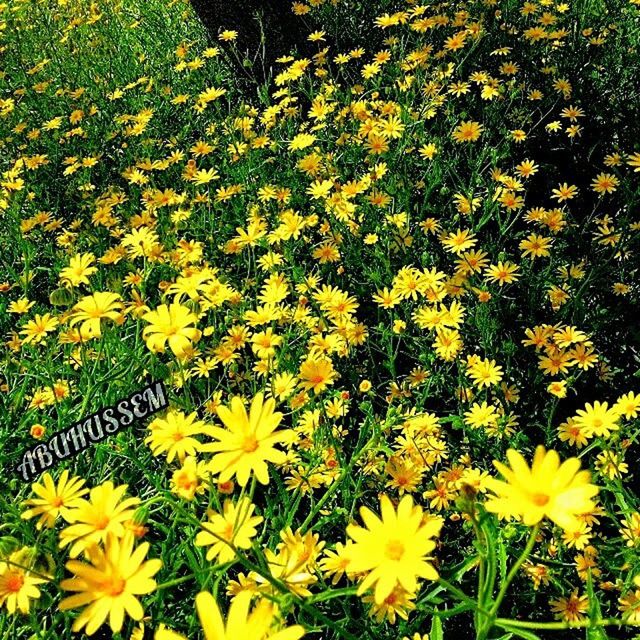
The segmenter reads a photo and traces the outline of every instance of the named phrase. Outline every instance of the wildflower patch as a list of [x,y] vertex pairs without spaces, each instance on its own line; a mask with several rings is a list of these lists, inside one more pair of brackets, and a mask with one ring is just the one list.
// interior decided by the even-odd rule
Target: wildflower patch
[[[640,86],[638,76],[640,1],[490,0],[451,2],[412,0],[206,0],[0,0],[0,487],[0,639],[301,640],[454,640],[640,638],[640,401]],[[279,29],[299,17],[304,48],[276,52],[258,5],[281,5]],[[208,34],[193,12],[198,4],[213,6],[220,24]],[[122,389],[96,401],[94,389],[117,379]],[[260,51],[248,48],[247,29],[260,33]]]
[[137,419],[145,418],[167,407],[168,403],[166,390],[162,382],[151,382],[147,387],[116,403],[80,420],[64,430],[55,434],[45,443],[41,443],[27,450],[17,468],[18,472],[25,481],[30,481],[44,471],[52,467],[57,463],[84,451],[91,445],[102,441],[133,423]]

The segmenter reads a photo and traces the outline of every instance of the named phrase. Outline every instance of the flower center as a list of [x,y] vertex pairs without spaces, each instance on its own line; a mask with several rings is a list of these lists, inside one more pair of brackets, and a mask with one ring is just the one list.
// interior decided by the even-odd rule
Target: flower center
[[392,540],[387,543],[386,548],[386,555],[389,559],[397,561],[401,559],[405,551],[404,545],[400,541],[396,540]]
[[254,435],[250,435],[245,437],[242,448],[247,453],[252,453],[257,450],[259,445],[258,441]]
[[63,505],[63,498],[59,496],[57,496],[51,500],[51,504],[52,506],[57,508]]
[[537,493],[532,495],[532,500],[534,504],[540,507],[544,506],[549,502],[550,498],[547,494]]
[[108,525],[110,521],[108,516],[104,514],[102,514],[96,519],[95,523],[95,527],[96,529],[101,530],[105,529]]
[[12,592],[16,593],[19,592],[24,584],[24,578],[22,574],[14,573],[9,575],[9,576],[5,583],[5,587],[8,592]]
[[115,577],[111,579],[111,580],[106,589],[106,593],[111,596],[118,596],[123,593],[126,585],[126,581],[119,577]]

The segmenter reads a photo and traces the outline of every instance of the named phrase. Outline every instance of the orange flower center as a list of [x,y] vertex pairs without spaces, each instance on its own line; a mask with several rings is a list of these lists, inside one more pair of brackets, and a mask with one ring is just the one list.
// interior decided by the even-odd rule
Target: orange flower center
[[178,476],[176,483],[179,487],[185,490],[189,490],[193,488],[196,484],[196,480],[187,474],[182,475]]
[[396,540],[392,540],[387,543],[386,548],[386,555],[389,559],[397,561],[401,559],[405,551],[404,545],[400,541]]
[[103,514],[97,518],[95,522],[95,528],[100,530],[105,529],[108,525],[110,521],[109,517],[107,515]]
[[258,441],[254,435],[250,435],[245,437],[242,448],[247,453],[253,453],[258,449],[259,445]]
[[7,591],[16,593],[19,592],[24,584],[24,578],[22,574],[14,573],[9,575],[9,576],[5,583],[5,587]]
[[126,584],[126,580],[119,577],[113,577],[105,590],[108,595],[113,596],[118,596],[124,592]]
[[532,500],[534,504],[540,507],[544,506],[549,502],[550,498],[547,494],[537,493],[532,495]]
[[51,500],[51,504],[52,506],[57,508],[63,505],[64,502],[62,497],[58,496],[57,496]]

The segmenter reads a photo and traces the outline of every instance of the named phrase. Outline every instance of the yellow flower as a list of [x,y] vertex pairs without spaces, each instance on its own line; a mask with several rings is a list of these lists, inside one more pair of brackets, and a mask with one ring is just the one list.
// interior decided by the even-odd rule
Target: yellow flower
[[553,244],[553,239],[542,236],[538,234],[532,233],[525,239],[520,242],[519,246],[522,251],[522,256],[525,257],[530,256],[532,260],[538,257],[546,257],[550,255],[549,247]]
[[196,324],[198,320],[197,316],[191,312],[189,308],[175,302],[170,305],[162,304],[156,309],[143,315],[142,319],[151,324],[143,329],[143,336],[149,349],[154,353],[159,352],[163,353],[167,342],[173,353],[179,358],[183,357],[191,346],[191,341],[197,342],[201,336],[201,331],[189,325]]
[[106,482],[90,490],[89,500],[80,497],[79,504],[68,513],[68,521],[74,523],[60,531],[60,548],[64,548],[67,544],[74,543],[70,551],[70,557],[75,558],[85,549],[95,543],[104,542],[108,534],[112,533],[121,537],[125,534],[124,523],[135,515],[133,507],[141,501],[137,498],[133,497],[122,499],[127,489],[127,484],[114,487],[112,480]]
[[189,456],[185,458],[182,468],[173,471],[170,488],[172,492],[186,500],[193,500],[196,494],[204,494],[205,486],[201,481],[207,478],[209,474],[206,468],[206,463],[202,462],[198,462],[194,456]]
[[134,536],[129,531],[122,540],[110,533],[107,538],[104,550],[94,544],[87,553],[90,564],[72,559],[65,567],[74,574],[73,578],[63,580],[60,585],[63,590],[79,592],[62,600],[58,608],[63,611],[87,605],[74,622],[73,631],[77,632],[86,626],[85,633],[90,636],[108,619],[112,632],[117,633],[122,629],[125,613],[138,622],[142,618],[145,612],[136,596],[151,593],[156,589],[156,583],[153,577],[161,568],[162,562],[157,559],[144,561],[149,548],[149,543],[144,543],[133,550]]
[[607,402],[594,401],[593,405],[587,403],[584,410],[578,410],[576,415],[573,419],[575,424],[584,429],[586,437],[603,437],[608,438],[612,431],[617,431],[619,427],[620,414],[616,406],[609,408]]
[[411,594],[417,591],[417,577],[433,580],[438,580],[438,574],[426,555],[436,547],[433,538],[438,535],[443,523],[442,519],[425,514],[420,506],[414,505],[411,496],[407,495],[400,502],[396,512],[388,496],[383,495],[381,499],[381,519],[367,507],[361,507],[360,512],[365,528],[352,524],[347,526],[346,534],[356,542],[350,549],[350,559],[349,570],[355,573],[368,573],[358,588],[359,595],[375,585],[374,599],[376,604],[381,604],[391,593],[398,584]]
[[556,199],[560,202],[574,198],[578,192],[577,186],[573,185],[569,185],[566,183],[562,183],[564,184],[559,184],[558,188],[552,190],[552,198]]
[[159,248],[159,240],[157,234],[152,230],[146,227],[134,228],[133,230],[122,239],[121,243],[122,247],[127,248],[130,258],[149,256]]
[[363,596],[363,602],[372,604],[368,615],[374,618],[377,623],[381,623],[386,619],[391,624],[395,624],[398,617],[407,620],[409,612],[417,607],[413,601],[417,595],[405,591],[401,586],[396,586],[388,596],[379,604],[375,603],[374,595]]
[[266,485],[269,481],[269,476],[267,462],[282,464],[286,459],[285,453],[274,447],[275,444],[289,440],[294,436],[293,431],[289,429],[283,431],[275,432],[283,416],[281,412],[274,412],[275,401],[272,397],[265,401],[261,391],[252,400],[249,414],[247,414],[244,403],[239,396],[233,397],[229,407],[221,406],[217,407],[217,413],[226,428],[212,427],[210,433],[217,441],[203,446],[203,451],[215,452],[209,467],[212,474],[220,473],[218,480],[223,483],[235,475],[240,486],[245,486],[253,472],[259,482]]
[[304,133],[299,133],[291,140],[288,147],[290,151],[300,150],[308,147],[315,142],[316,136],[312,134]]
[[337,375],[333,367],[332,361],[328,358],[309,358],[301,364],[299,374],[300,382],[300,386],[307,390],[313,389],[315,395],[320,393],[329,385],[333,383]]
[[500,286],[513,282],[519,279],[520,275],[518,274],[519,266],[512,263],[499,261],[496,265],[491,265],[485,269],[485,278],[491,282],[495,282]]
[[238,35],[238,32],[234,30],[224,30],[218,35],[219,40],[224,41],[232,41],[236,39]]
[[463,121],[453,130],[452,136],[455,141],[459,143],[476,141],[480,136],[484,128],[482,124],[472,121]]
[[282,401],[292,394],[298,382],[297,377],[290,373],[285,372],[283,373],[279,373],[274,376],[271,382],[272,392],[273,396],[278,400]]
[[498,425],[497,424],[498,418],[499,416],[496,407],[492,404],[488,404],[485,400],[480,403],[474,403],[464,415],[464,423],[473,428],[478,428]]
[[[226,622],[222,617],[220,610],[216,601],[209,592],[200,592],[196,597],[196,607],[204,635],[205,640],[298,640],[305,635],[304,627],[296,625],[277,630],[272,629],[276,618],[276,610],[273,604],[265,599],[260,600],[250,613],[249,609],[253,594],[248,591],[243,591],[234,598],[229,610]],[[169,630],[163,629],[155,633],[155,640],[186,640],[185,637]]]
[[621,396],[614,405],[615,409],[620,415],[624,415],[628,419],[637,417],[640,411],[640,395],[633,392],[629,392]]
[[212,181],[219,179],[219,173],[215,168],[211,168],[207,170],[206,169],[196,170],[191,180],[195,185],[202,185],[207,184]]
[[4,561],[0,561],[0,607],[5,606],[9,614],[13,614],[17,610],[24,614],[28,613],[30,606],[30,600],[40,598],[40,591],[36,585],[46,583],[45,579],[36,577],[25,567],[34,561],[29,559],[31,550],[28,546],[15,551]]
[[60,282],[64,285],[75,287],[81,284],[89,284],[88,277],[97,271],[96,267],[92,266],[95,261],[95,256],[91,253],[78,254],[71,258],[69,266],[62,269],[59,275]]
[[[315,534],[310,531],[303,535],[299,530],[294,533],[290,527],[280,531],[281,542],[277,547],[277,553],[270,549],[265,549],[264,553],[269,573],[288,588],[293,593],[302,598],[310,597],[311,593],[308,588],[317,582],[316,570],[318,562],[318,557],[323,548],[325,543],[319,540],[319,534]],[[262,575],[252,571],[249,576],[255,583],[259,591],[273,596],[278,595],[278,590]]]
[[338,542],[335,546],[335,550],[325,550],[323,559],[319,562],[319,567],[326,579],[331,578],[331,584],[335,586],[346,572],[349,577],[353,577],[350,568],[351,559],[350,552],[354,545],[353,541],[349,540],[345,544]]
[[56,486],[50,474],[46,472],[42,479],[43,484],[32,483],[32,490],[38,497],[27,500],[24,505],[32,507],[21,514],[22,519],[29,519],[39,515],[40,517],[37,523],[38,530],[44,526],[49,528],[53,527],[59,514],[68,521],[71,514],[71,510],[80,505],[82,496],[90,491],[83,487],[85,480],[75,476],[69,479],[69,471],[65,469],[62,473]]
[[172,462],[176,455],[182,464],[188,455],[190,457],[204,446],[192,436],[203,434],[211,435],[214,428],[202,421],[197,419],[197,415],[195,411],[187,415],[178,410],[170,409],[164,418],[156,418],[147,426],[151,433],[145,440],[152,450],[154,456],[166,453],[168,462]]
[[579,525],[577,516],[590,512],[596,507],[592,499],[599,492],[598,487],[590,483],[591,474],[588,470],[580,470],[580,461],[576,458],[569,458],[561,464],[558,453],[552,450],[547,452],[541,444],[536,450],[531,469],[520,452],[510,449],[506,452],[511,468],[495,460],[494,464],[506,481],[490,478],[486,480],[487,487],[496,495],[488,500],[485,506],[488,511],[521,519],[528,526],[532,526],[547,518],[566,530],[576,530]]
[[97,292],[91,295],[86,296],[75,305],[73,309],[74,312],[71,318],[70,327],[82,321],[80,328],[80,335],[84,338],[101,337],[101,319],[106,318],[116,321],[122,318],[121,310],[124,308],[119,294],[108,292]]
[[42,315],[36,314],[33,320],[30,320],[20,332],[21,335],[25,336],[22,341],[25,344],[32,342],[36,345],[46,338],[47,333],[51,332],[58,326],[59,322],[57,318],[53,317],[48,313]]
[[209,521],[201,525],[203,530],[196,535],[195,542],[196,546],[210,546],[205,557],[209,561],[216,561],[219,565],[235,559],[235,548],[246,549],[251,548],[251,540],[257,533],[256,526],[263,522],[263,517],[252,515],[256,508],[246,496],[239,500],[235,506],[230,499],[225,500],[222,514],[212,511],[208,513]]
[[550,383],[547,387],[547,391],[551,394],[559,398],[564,398],[567,394],[567,383],[564,379],[560,381],[554,381]]
[[593,191],[600,194],[610,193],[614,192],[619,184],[619,180],[615,175],[602,172],[594,178],[591,184]]
[[467,370],[468,375],[472,378],[475,384],[480,388],[484,386],[489,387],[498,383],[499,383],[503,376],[502,367],[496,364],[495,360],[479,359],[472,364],[468,365]]
[[7,310],[10,313],[22,314],[28,312],[31,307],[36,303],[27,299],[26,297],[22,297],[10,303]]
[[589,606],[588,598],[586,595],[578,596],[578,589],[574,589],[568,597],[563,597],[556,600],[551,600],[550,603],[552,610],[556,618],[570,622],[578,622],[584,620]]

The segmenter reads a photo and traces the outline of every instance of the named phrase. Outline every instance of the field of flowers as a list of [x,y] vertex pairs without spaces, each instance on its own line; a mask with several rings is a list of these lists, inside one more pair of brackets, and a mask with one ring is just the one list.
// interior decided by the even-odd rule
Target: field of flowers
[[296,1],[288,7],[307,28],[310,54],[280,57],[268,83],[256,82],[233,29],[208,32],[183,0],[4,0],[0,11],[0,639],[235,640],[503,640],[636,638],[640,621],[640,284],[640,0]]

